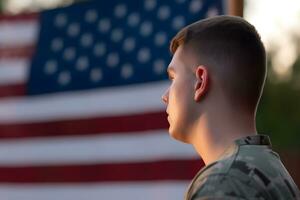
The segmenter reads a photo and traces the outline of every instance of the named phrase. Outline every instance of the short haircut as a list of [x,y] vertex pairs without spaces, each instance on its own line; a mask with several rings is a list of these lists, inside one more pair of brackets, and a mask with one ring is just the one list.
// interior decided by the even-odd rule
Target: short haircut
[[234,105],[241,106],[251,111],[256,111],[257,105],[261,96],[266,76],[266,54],[264,46],[259,35],[254,27],[241,17],[227,16],[224,15],[201,20],[187,26],[180,30],[172,40],[170,46],[170,50],[173,54],[181,44],[184,49],[190,49],[197,58],[200,64],[206,66],[211,74],[215,77],[214,81],[218,81],[222,86],[225,93],[229,99]]

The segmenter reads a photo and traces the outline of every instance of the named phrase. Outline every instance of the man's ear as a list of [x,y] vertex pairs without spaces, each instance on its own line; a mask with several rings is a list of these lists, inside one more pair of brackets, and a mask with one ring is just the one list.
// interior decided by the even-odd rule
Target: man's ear
[[205,94],[207,92],[208,88],[208,84],[209,80],[208,77],[208,72],[206,67],[202,65],[201,65],[197,67],[195,73],[196,77],[195,90],[194,100],[197,102],[199,102]]

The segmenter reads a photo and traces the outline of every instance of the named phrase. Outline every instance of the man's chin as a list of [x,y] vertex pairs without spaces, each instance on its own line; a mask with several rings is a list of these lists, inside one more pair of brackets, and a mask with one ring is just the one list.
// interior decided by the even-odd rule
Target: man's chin
[[185,134],[183,134],[180,132],[174,131],[170,129],[172,128],[169,128],[169,135],[174,139],[181,142],[185,143],[190,144],[190,143],[187,138]]

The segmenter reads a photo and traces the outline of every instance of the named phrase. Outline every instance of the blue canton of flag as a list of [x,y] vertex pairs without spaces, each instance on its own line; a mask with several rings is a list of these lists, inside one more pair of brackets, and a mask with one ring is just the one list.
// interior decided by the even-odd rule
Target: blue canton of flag
[[40,16],[41,24],[38,45],[31,65],[29,81],[27,90],[29,94],[36,94],[49,93],[61,91],[78,90],[100,87],[117,86],[163,80],[167,78],[165,71],[170,58],[170,54],[168,49],[170,39],[183,27],[199,19],[223,13],[223,5],[221,0],[192,0],[158,1],[150,0],[142,1],[138,0],[126,1],[112,0],[108,1],[98,1],[76,4],[69,7],[43,12]]

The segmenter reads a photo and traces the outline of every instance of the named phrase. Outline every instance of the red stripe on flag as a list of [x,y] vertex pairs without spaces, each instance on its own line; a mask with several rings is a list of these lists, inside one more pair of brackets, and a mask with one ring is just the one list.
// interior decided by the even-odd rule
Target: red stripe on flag
[[167,160],[150,162],[134,163],[125,163],[103,164],[81,165],[46,166],[30,166],[8,167],[0,167],[0,182],[5,183],[66,183],[70,182],[74,183],[91,182],[113,182],[132,181],[179,180],[191,180],[198,170],[204,166],[203,160],[194,160]]
[[38,13],[29,13],[25,14],[11,15],[0,15],[0,22],[3,21],[7,21],[12,22],[16,21],[33,20],[38,20],[36,19],[40,16],[39,15]]
[[10,59],[23,58],[30,59],[34,53],[35,47],[36,46],[30,45],[27,46],[9,47],[1,47],[0,50],[0,59]]
[[20,96],[24,96],[26,93],[26,85],[22,84],[16,84],[12,85],[1,85],[0,88],[0,98],[7,97]]
[[27,124],[0,124],[0,139],[21,138],[35,137],[56,136],[86,135],[89,134],[114,133],[126,133],[124,134],[133,133],[139,131],[149,130],[164,129],[168,127],[168,123],[166,119],[167,118],[166,113],[162,112],[155,112],[151,113],[144,113],[133,115],[122,116],[106,117],[98,117],[85,119],[63,120],[51,122],[43,122]]

